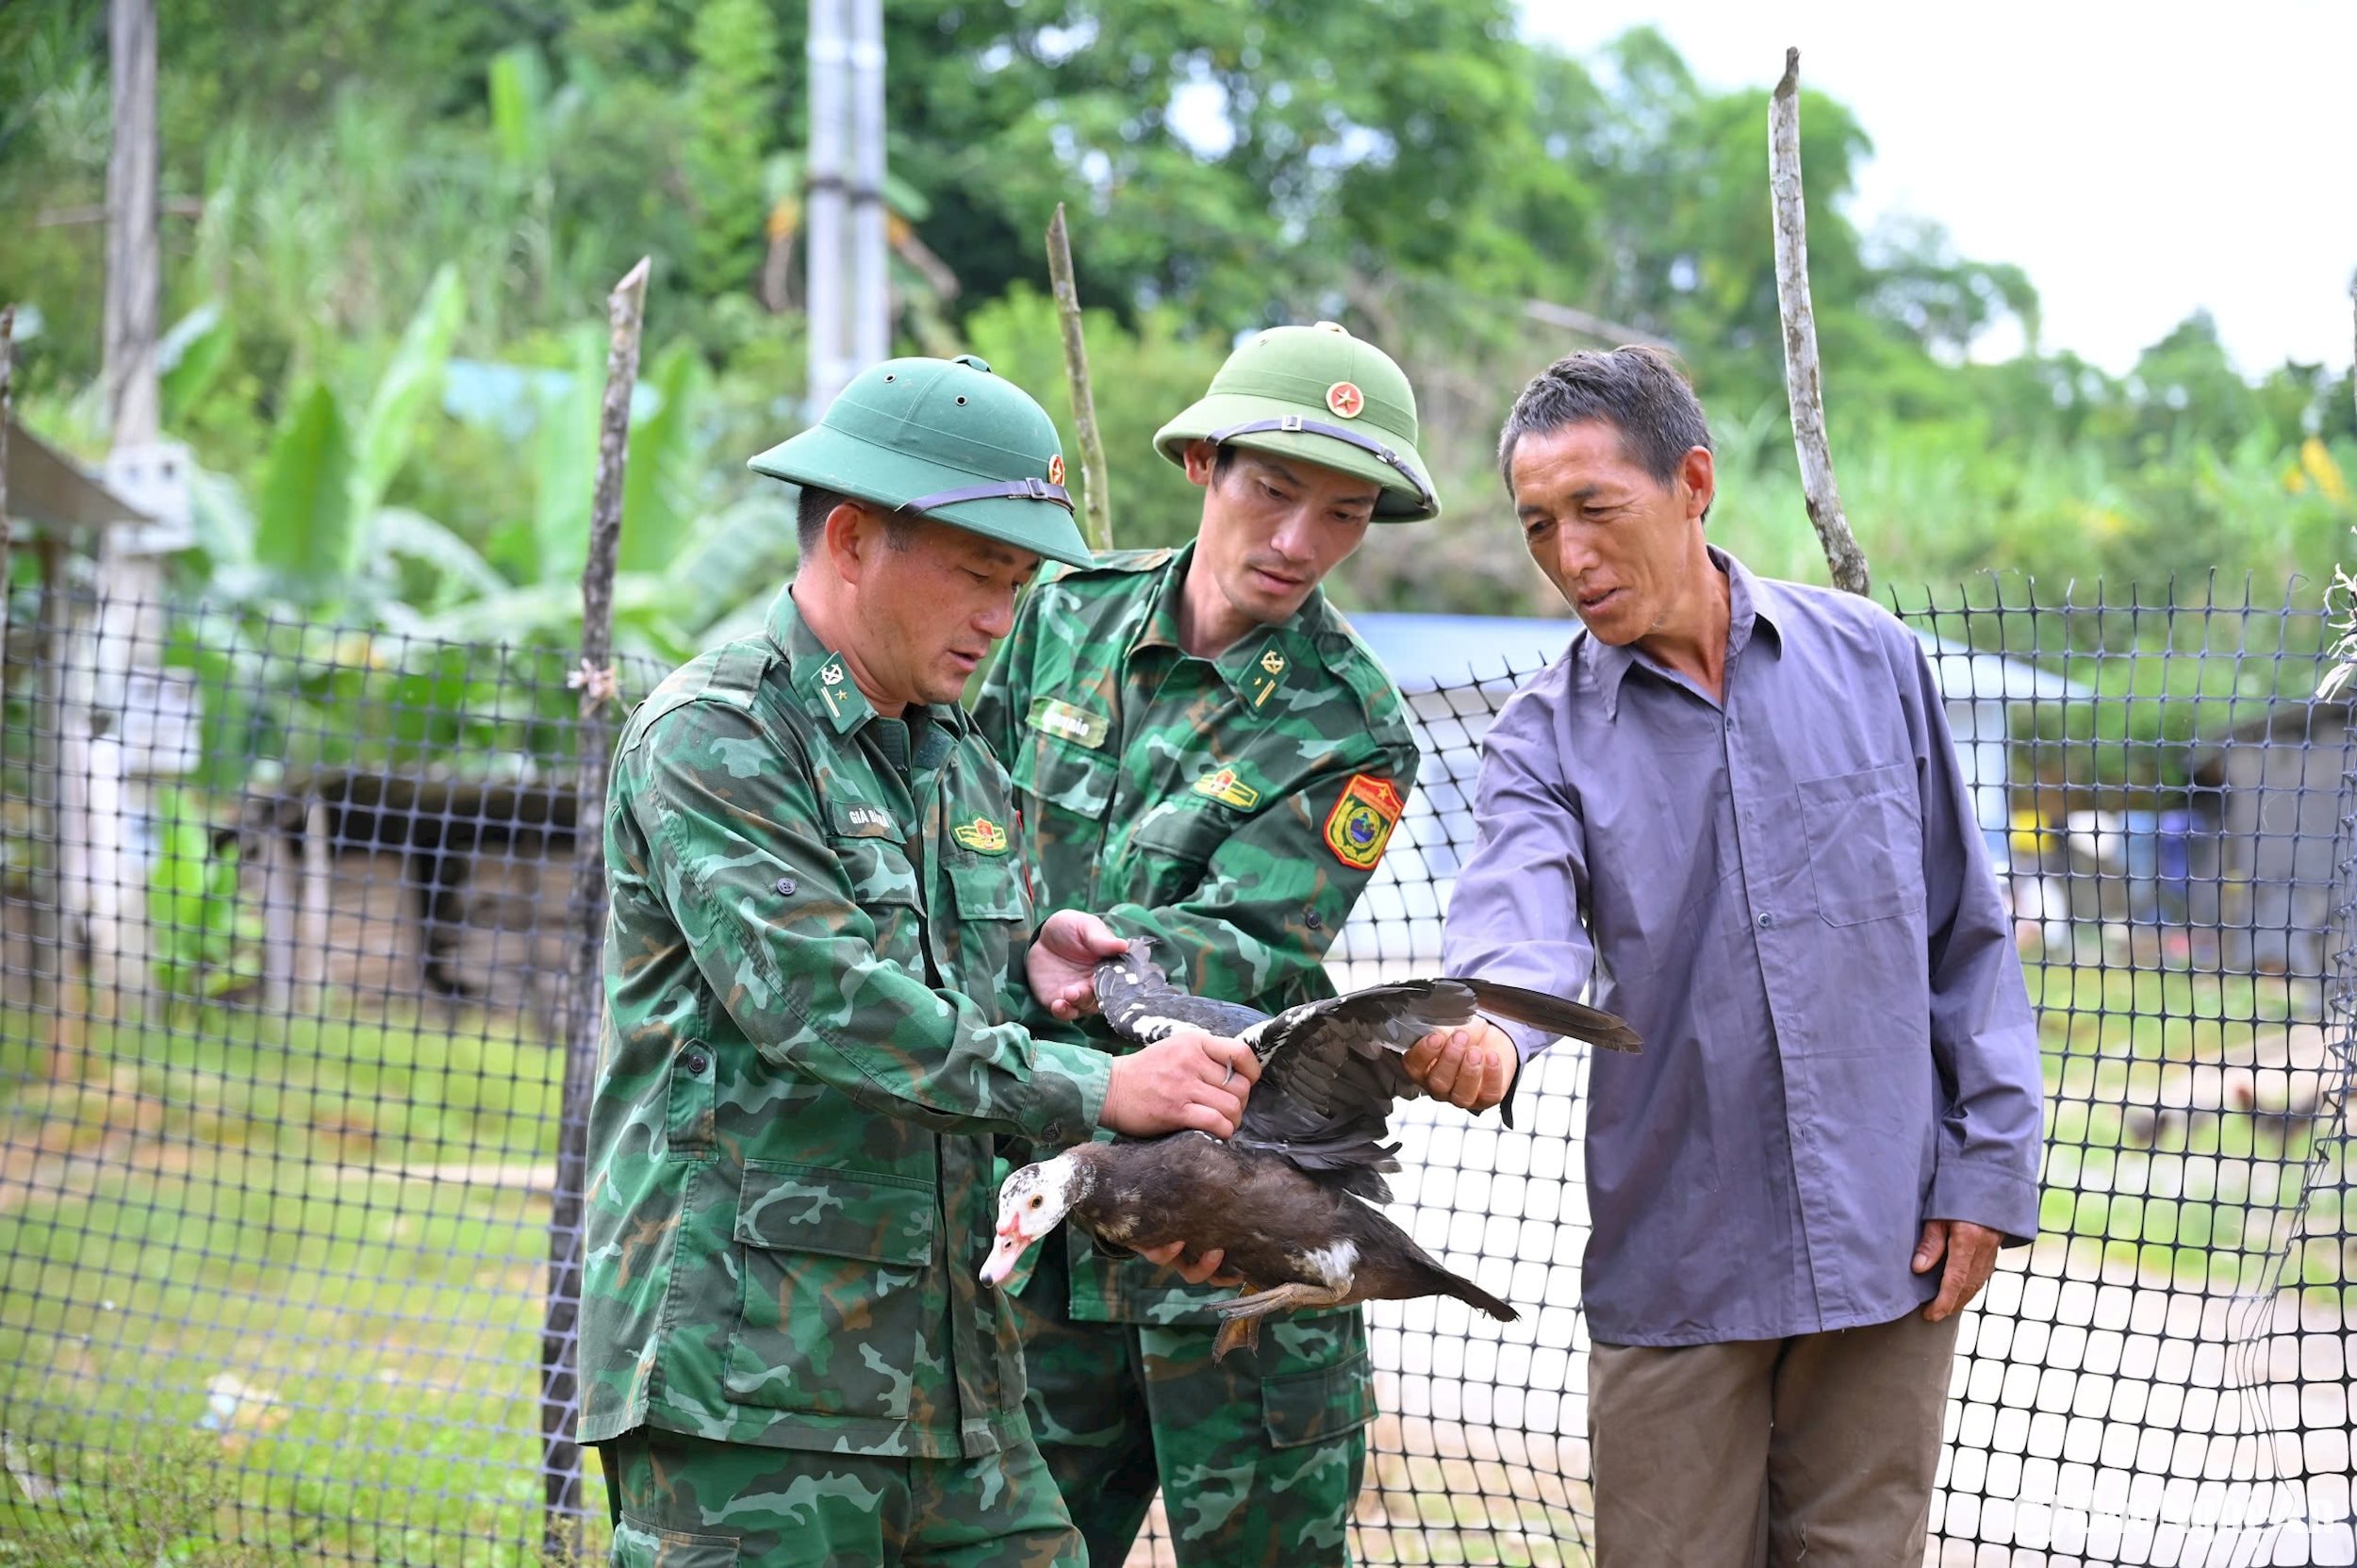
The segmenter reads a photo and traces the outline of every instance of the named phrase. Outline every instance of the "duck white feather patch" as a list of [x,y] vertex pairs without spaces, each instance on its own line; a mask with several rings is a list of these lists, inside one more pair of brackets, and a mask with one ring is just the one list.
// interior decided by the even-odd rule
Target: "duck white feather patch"
[[1339,1240],[1327,1246],[1289,1254],[1289,1261],[1304,1272],[1311,1275],[1332,1289],[1346,1289],[1352,1281],[1359,1252],[1356,1244],[1347,1240]]

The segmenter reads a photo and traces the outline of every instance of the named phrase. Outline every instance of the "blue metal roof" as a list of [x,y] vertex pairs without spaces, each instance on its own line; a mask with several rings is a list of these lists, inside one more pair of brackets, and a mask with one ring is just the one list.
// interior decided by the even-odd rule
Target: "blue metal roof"
[[[1575,619],[1471,616],[1393,612],[1348,613],[1346,618],[1402,688],[1411,690],[1534,672],[1561,654],[1579,627]],[[1959,642],[1911,627],[1923,643],[1943,695],[1951,701],[2027,701],[2085,700],[2093,696],[2092,688],[2025,662],[1974,651]]]

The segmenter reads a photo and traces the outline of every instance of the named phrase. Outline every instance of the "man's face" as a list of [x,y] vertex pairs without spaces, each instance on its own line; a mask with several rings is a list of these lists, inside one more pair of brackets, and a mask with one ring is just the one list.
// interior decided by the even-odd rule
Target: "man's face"
[[1688,452],[1673,481],[1665,487],[1627,455],[1617,426],[1593,420],[1518,439],[1509,465],[1514,503],[1530,554],[1595,637],[1615,647],[1637,641],[1660,627],[1673,609],[1705,586],[1696,571],[1712,569],[1700,542],[1700,522],[1714,491],[1710,453],[1699,447]]
[[1291,619],[1329,570],[1353,553],[1364,537],[1381,489],[1376,484],[1308,462],[1284,460],[1239,447],[1224,470],[1217,472],[1216,449],[1199,440],[1187,448],[1185,468],[1190,480],[1206,487],[1203,515],[1191,571],[1209,573],[1228,608],[1242,620],[1269,625]]
[[960,700],[970,677],[1011,629],[1017,595],[1037,571],[1039,555],[927,518],[898,546],[886,536],[882,517],[863,509],[863,540],[852,604],[858,647],[854,654],[872,699],[886,702],[950,703]]

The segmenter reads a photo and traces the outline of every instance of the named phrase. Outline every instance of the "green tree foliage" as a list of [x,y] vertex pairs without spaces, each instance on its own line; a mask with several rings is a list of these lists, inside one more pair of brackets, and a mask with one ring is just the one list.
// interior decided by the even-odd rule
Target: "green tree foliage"
[[[805,419],[795,252],[808,71],[803,0],[186,0],[162,11],[168,424],[212,471],[198,493],[206,546],[186,564],[227,592],[453,629],[561,628],[585,527],[605,288],[642,253],[656,266],[622,544],[626,634],[663,650],[728,625],[791,561],[782,492],[746,476],[741,460]],[[1649,28],[1576,59],[1522,37],[1511,0],[898,0],[886,8],[890,147],[903,348],[980,351],[1069,421],[1039,239],[1057,201],[1069,206],[1123,542],[1175,543],[1194,525],[1195,495],[1148,443],[1244,329],[1330,317],[1384,343],[1410,368],[1449,516],[1432,528],[1381,531],[1348,569],[1345,601],[1426,607],[1548,607],[1491,467],[1496,424],[1521,380],[1580,340],[1525,313],[1531,299],[1574,307],[1674,343],[1710,406],[1722,441],[1720,535],[1773,570],[1821,572],[1791,470],[1765,188],[1765,91],[1709,88]],[[1884,585],[1944,582],[1991,567],[2044,577],[2328,574],[2351,524],[2357,421],[2344,367],[2284,365],[2252,381],[2229,363],[2208,317],[2192,314],[2121,377],[2042,347],[2034,282],[2006,263],[1962,256],[1930,221],[1860,231],[1849,209],[1871,140],[1842,104],[1812,92],[1802,111],[1813,287],[1844,498]],[[0,8],[0,294],[39,308],[22,360],[25,409],[56,437],[96,444],[102,229],[74,214],[103,198],[108,118],[103,0]]]

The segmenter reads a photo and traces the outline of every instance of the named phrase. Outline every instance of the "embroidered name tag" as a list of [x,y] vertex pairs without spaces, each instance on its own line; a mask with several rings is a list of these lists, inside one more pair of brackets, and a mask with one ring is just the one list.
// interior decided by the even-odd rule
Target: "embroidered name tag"
[[902,831],[888,811],[863,801],[838,801],[832,804],[831,814],[833,833],[838,836],[887,838],[897,842],[903,841]]
[[1249,810],[1257,806],[1260,799],[1260,791],[1241,782],[1232,767],[1222,767],[1196,780],[1192,787],[1195,793],[1241,809]]
[[1032,702],[1026,720],[1030,727],[1091,749],[1102,748],[1109,731],[1109,721],[1104,716],[1052,698],[1041,697]]

